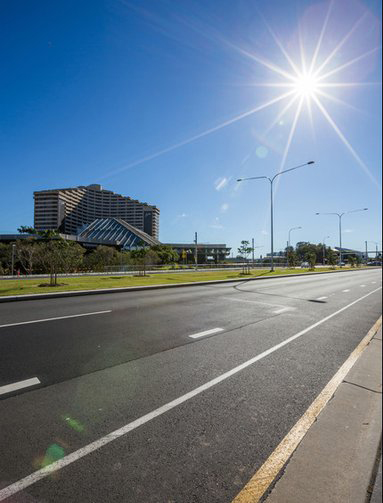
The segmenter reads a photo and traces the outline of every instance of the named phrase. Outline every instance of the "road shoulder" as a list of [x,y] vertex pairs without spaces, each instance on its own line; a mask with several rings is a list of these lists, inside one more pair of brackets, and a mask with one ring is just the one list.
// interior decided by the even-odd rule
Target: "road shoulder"
[[367,501],[371,490],[372,477],[376,469],[376,463],[381,438],[382,420],[382,404],[381,400],[382,386],[382,328],[373,338],[359,359],[338,388],[334,396],[322,412],[290,459],[282,475],[269,495],[266,499],[267,503],[319,503],[324,501],[334,503],[361,503]]

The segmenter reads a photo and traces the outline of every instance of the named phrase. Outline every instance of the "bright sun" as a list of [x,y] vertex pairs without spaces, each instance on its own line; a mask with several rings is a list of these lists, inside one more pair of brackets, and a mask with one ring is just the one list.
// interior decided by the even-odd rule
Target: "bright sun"
[[285,58],[289,68],[282,67],[254,53],[240,47],[234,46],[240,53],[253,60],[270,70],[279,77],[278,81],[256,82],[252,84],[257,87],[266,87],[285,88],[286,92],[278,95],[273,99],[239,116],[234,121],[280,102],[288,100],[262,135],[264,139],[275,126],[281,122],[290,108],[295,107],[295,111],[283,153],[280,167],[281,171],[286,161],[302,110],[306,108],[312,129],[314,128],[313,117],[313,110],[318,109],[355,160],[375,185],[379,185],[367,166],[355,150],[333,118],[323,102],[325,100],[350,108],[356,109],[329,91],[337,89],[364,87],[371,85],[381,85],[381,82],[347,81],[328,79],[342,73],[340,72],[377,52],[382,47],[376,46],[346,61],[332,67],[330,65],[336,56],[341,56],[340,50],[365,18],[366,12],[360,17],[327,56],[321,53],[321,48],[334,2],[330,0],[321,31],[315,47],[312,54],[305,54],[305,46],[300,34],[299,43],[300,56],[295,62],[288,52],[277,35],[265,21],[266,27]]
[[[153,159],[218,131],[262,110],[266,109],[279,103],[281,108],[272,121],[263,132],[260,138],[266,139],[274,127],[284,123],[284,118],[290,109],[295,109],[280,163],[280,172],[283,168],[290,149],[302,111],[305,107],[313,132],[314,128],[313,111],[319,110],[340,140],[358,164],[376,186],[380,186],[365,163],[358,154],[328,111],[326,102],[330,102],[356,110],[354,106],[344,101],[331,91],[353,88],[365,88],[369,86],[381,85],[381,82],[350,81],[335,78],[341,75],[343,70],[380,51],[381,46],[377,45],[363,53],[359,53],[350,59],[342,61],[343,52],[341,50],[348,40],[360,26],[367,14],[367,10],[350,28],[326,56],[322,43],[327,35],[328,24],[336,0],[329,0],[326,14],[315,47],[311,53],[306,54],[304,41],[299,30],[299,50],[300,54],[295,61],[290,55],[272,28],[264,21],[269,32],[285,58],[288,67],[280,66],[274,62],[227,41],[230,47],[264,67],[278,76],[278,81],[253,82],[252,86],[259,87],[282,88],[283,92],[268,100],[221,123],[136,161],[111,173],[113,174]],[[332,64],[336,58],[340,61],[337,65]]]
[[313,74],[307,74],[302,74],[298,76],[295,80],[294,86],[297,93],[303,97],[314,97],[318,90],[318,86],[319,82],[318,81]]

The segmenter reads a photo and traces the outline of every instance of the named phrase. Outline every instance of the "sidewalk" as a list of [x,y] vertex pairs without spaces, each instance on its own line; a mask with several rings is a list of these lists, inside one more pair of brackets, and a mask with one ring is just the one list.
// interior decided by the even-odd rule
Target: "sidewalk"
[[363,503],[381,501],[381,463],[379,468],[381,432],[382,428],[382,327],[380,329],[347,375],[333,397],[312,426],[290,459],[276,484],[264,501],[271,503]]

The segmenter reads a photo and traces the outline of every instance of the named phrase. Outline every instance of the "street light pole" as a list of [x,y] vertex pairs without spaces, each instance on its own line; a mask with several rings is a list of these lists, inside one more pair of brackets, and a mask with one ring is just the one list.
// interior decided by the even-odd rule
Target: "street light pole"
[[270,192],[271,202],[270,206],[271,228],[271,272],[275,271],[274,270],[274,237],[273,233],[274,229],[273,204],[273,183],[276,178],[280,175],[311,164],[314,164],[314,161],[310,161],[305,163],[286,170],[281,171],[277,173],[271,178],[267,176],[252,177],[244,178],[237,179],[237,183],[238,182],[249,180],[266,179],[270,182]]
[[198,236],[196,231],[195,233],[195,237],[194,241],[195,245],[195,268],[197,271],[198,265],[198,241],[197,243]]
[[271,196],[271,270],[273,273],[274,269],[274,233],[273,229],[274,225],[273,218],[273,184],[274,178],[270,180]]
[[340,214],[339,217],[339,233],[340,251],[340,267],[342,267],[342,227],[341,223],[343,215],[344,214]]
[[290,247],[290,241],[291,231],[295,230],[302,229],[302,227],[293,227],[295,228],[291,228],[289,231],[288,236],[288,247]]
[[368,208],[365,208],[361,209],[357,209],[346,212],[340,213],[333,212],[329,213],[323,213],[317,212],[316,215],[334,215],[338,216],[339,222],[339,243],[340,245],[339,266],[342,267],[342,217],[346,214],[357,212],[366,211],[368,210]]

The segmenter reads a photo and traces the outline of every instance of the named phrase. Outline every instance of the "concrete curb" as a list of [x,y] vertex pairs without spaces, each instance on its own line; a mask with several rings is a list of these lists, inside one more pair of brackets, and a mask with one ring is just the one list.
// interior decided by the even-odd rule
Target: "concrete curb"
[[382,465],[381,452],[380,454],[380,460],[377,471],[374,485],[371,495],[370,503],[381,503],[382,499]]
[[381,322],[374,335],[335,393],[293,454],[284,469],[282,475],[266,499],[267,503],[320,503],[324,501],[331,503],[364,503],[369,500],[377,476],[380,448],[382,424],[381,413],[381,398],[382,388],[381,369],[382,361],[381,346],[382,342],[381,335]]
[[292,277],[309,276],[313,275],[328,274],[343,273],[377,269],[375,268],[352,269],[318,272],[312,272],[271,276],[267,276],[251,278],[244,278],[217,280],[169,284],[149,285],[103,289],[68,291],[47,293],[43,294],[30,294],[10,296],[0,296],[0,303],[7,302],[34,300],[39,300],[53,298],[58,298],[75,296],[107,294],[161,289],[182,287],[201,286],[212,284],[231,283],[244,282]]

